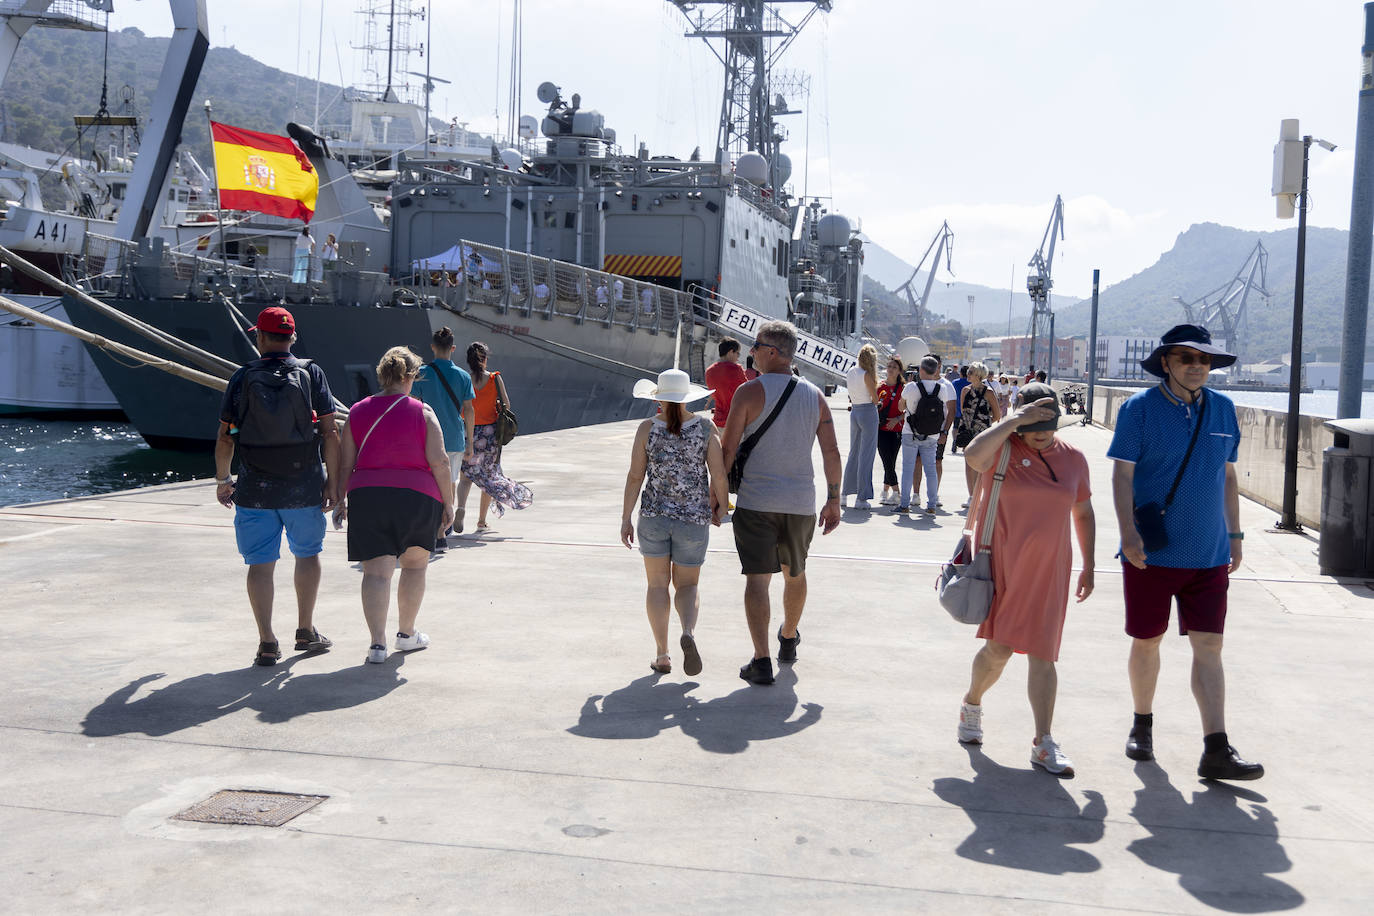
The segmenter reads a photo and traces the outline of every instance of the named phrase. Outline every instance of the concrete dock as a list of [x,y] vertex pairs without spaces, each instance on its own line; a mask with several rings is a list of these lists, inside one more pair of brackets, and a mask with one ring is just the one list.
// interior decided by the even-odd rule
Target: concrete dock
[[[942,499],[952,512],[932,518],[846,510],[842,527],[814,543],[799,659],[772,687],[749,687],[736,674],[750,654],[730,527],[715,529],[701,584],[701,675],[685,678],[672,624],[673,675],[653,676],[641,559],[617,542],[621,499],[634,421],[518,438],[503,458],[508,473],[533,487],[535,505],[494,520],[491,534],[459,537],[430,567],[421,624],[432,647],[364,666],[367,633],[342,533],[328,533],[316,622],[336,648],[309,658],[289,652],[296,618],[289,557],[278,566],[276,628],[287,656],[274,668],[251,667],[256,640],[230,520],[208,481],[0,510],[1,599],[8,652],[0,672],[0,875],[10,913],[340,912],[804,912],[808,913],[1369,912],[1374,895],[1374,805],[1370,799],[1374,682],[1369,673],[1374,594],[1369,582],[1319,576],[1313,536],[1273,533],[1274,512],[1243,502],[1245,564],[1232,581],[1227,645],[1229,734],[1244,756],[1265,763],[1267,776],[1249,784],[1206,783],[1194,776],[1201,744],[1185,639],[1167,638],[1156,710],[1157,763],[1133,763],[1122,754],[1131,711],[1106,430],[1071,426],[1060,433],[1090,455],[1098,529],[1096,593],[1070,610],[1060,662],[1054,734],[1076,763],[1077,778],[1061,781],[1029,766],[1032,727],[1020,657],[985,700],[985,746],[971,750],[955,742],[957,711],[978,641],[937,607],[931,585],[963,522],[963,457],[947,457]],[[221,789],[254,789],[329,796],[280,828],[199,824],[171,818]],[[844,450],[848,413],[835,414]]]

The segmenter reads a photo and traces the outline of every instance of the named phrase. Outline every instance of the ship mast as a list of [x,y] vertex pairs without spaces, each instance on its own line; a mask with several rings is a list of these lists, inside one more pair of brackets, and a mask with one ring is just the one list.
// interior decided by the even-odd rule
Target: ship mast
[[[770,98],[770,75],[776,62],[819,10],[829,12],[833,3],[828,0],[670,0],[683,14],[689,23],[688,37],[701,38],[726,68],[715,159],[723,166],[746,151],[763,154],[776,178],[779,147],[786,134],[774,120],[775,114],[794,113]],[[782,15],[784,7],[807,7],[795,24]],[[701,8],[715,8],[709,14]]]

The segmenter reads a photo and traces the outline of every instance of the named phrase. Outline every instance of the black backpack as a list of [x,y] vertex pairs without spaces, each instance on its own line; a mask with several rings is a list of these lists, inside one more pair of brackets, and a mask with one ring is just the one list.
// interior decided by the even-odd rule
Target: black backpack
[[261,359],[249,364],[243,378],[239,406],[237,441],[243,463],[258,472],[280,477],[293,476],[320,464],[319,438],[316,432],[316,418],[311,403],[312,380],[308,370],[309,360]]
[[926,437],[939,434],[943,428],[946,411],[944,402],[940,396],[940,382],[936,380],[932,382],[933,390],[927,393],[923,381],[918,379],[916,383],[920,392],[920,397],[913,412],[908,416],[908,423],[916,436]]

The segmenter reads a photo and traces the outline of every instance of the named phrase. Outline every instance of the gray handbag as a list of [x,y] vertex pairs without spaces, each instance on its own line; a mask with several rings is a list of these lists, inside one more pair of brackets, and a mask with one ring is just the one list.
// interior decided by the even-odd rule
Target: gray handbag
[[971,544],[968,530],[962,533],[951,561],[943,565],[935,586],[941,604],[957,622],[974,625],[981,624],[988,616],[993,598],[994,588],[991,566],[991,543],[999,494],[1010,456],[1010,441],[1004,445],[995,471],[990,494],[983,515],[978,548],[970,557]]

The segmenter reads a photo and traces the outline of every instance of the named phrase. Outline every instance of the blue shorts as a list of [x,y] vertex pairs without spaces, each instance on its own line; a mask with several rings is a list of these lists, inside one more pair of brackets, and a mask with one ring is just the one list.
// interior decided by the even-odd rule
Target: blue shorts
[[647,558],[669,558],[673,564],[686,567],[699,567],[704,564],[709,540],[709,525],[686,522],[666,517],[640,515],[638,537],[640,553]]
[[317,506],[291,509],[267,509],[236,507],[234,525],[237,545],[246,565],[257,565],[275,562],[280,558],[281,534],[285,529],[289,550],[296,558],[306,558],[318,555],[322,550],[326,527],[325,513]]

